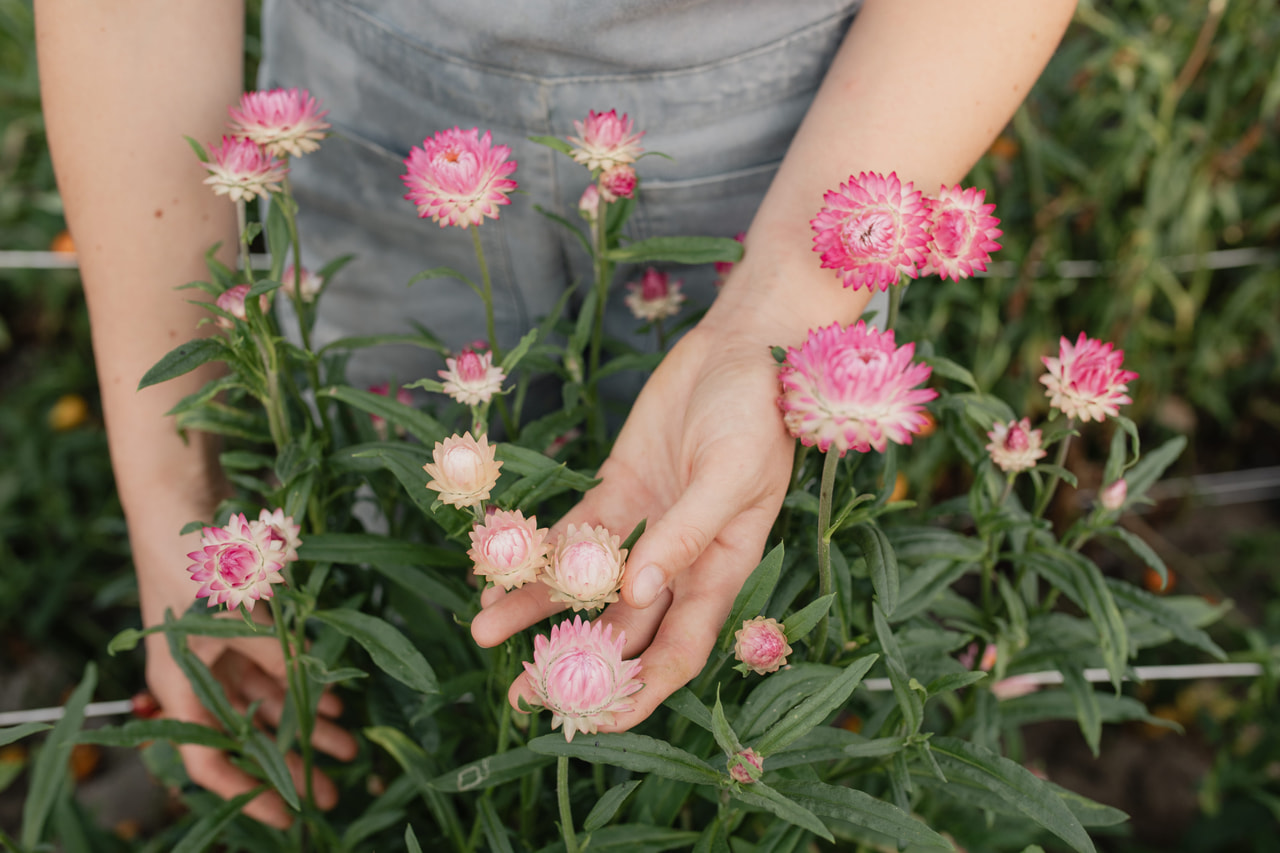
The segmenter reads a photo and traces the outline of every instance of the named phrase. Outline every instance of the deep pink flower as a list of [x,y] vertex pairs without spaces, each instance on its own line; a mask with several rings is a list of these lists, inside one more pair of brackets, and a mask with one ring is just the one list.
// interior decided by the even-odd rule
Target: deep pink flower
[[633,132],[633,121],[625,114],[619,116],[615,109],[603,114],[592,110],[585,121],[573,121],[578,137],[569,137],[568,141],[575,147],[572,154],[574,160],[592,170],[606,170],[613,166],[633,163],[643,151],[639,141],[645,132]]
[[485,434],[473,439],[469,431],[462,436],[454,435],[434,445],[432,462],[422,466],[432,479],[426,488],[439,492],[442,503],[458,507],[474,506],[489,498],[490,492],[497,482],[502,462],[496,460],[496,446],[489,445]]
[[[386,423],[384,418],[371,413],[370,420],[374,429],[382,439],[386,440]],[[391,397],[389,382],[370,386],[367,390],[371,393],[386,397]],[[412,405],[412,397],[408,390],[400,387],[396,392],[395,397],[396,401],[407,406]],[[403,434],[403,427],[397,427],[397,434]]]
[[534,638],[534,662],[524,664],[534,696],[534,704],[553,711],[552,730],[563,725],[566,740],[570,742],[577,731],[592,734],[614,722],[615,715],[633,709],[626,700],[644,686],[638,677],[641,667],[639,659],[623,661],[621,657],[626,635],[620,631],[616,639],[611,637],[612,626],[588,623],[576,615],[572,622],[564,622],[552,627],[549,639],[541,634]]
[[480,353],[468,348],[463,350],[458,356],[446,359],[446,370],[437,371],[443,382],[443,391],[460,403],[471,406],[489,402],[493,394],[501,392],[506,375],[501,368],[493,364],[493,355],[491,351]]
[[926,197],[925,204],[929,214],[928,231],[929,237],[920,271],[921,276],[935,274],[944,280],[949,277],[955,280],[970,276],[976,271],[985,271],[990,260],[990,254],[1002,247],[996,241],[1003,233],[997,226],[1000,220],[990,214],[995,208],[995,204],[984,204],[985,192],[975,188],[963,189],[957,185],[951,188],[942,187],[937,198]]
[[[251,288],[249,284],[240,284],[229,288],[218,296],[215,302],[217,307],[230,314],[241,322],[247,321],[247,315],[245,303],[247,295]],[[270,301],[268,296],[264,294],[259,297],[259,306],[262,312],[266,313],[270,307]],[[220,316],[217,320],[217,324],[224,328],[230,328],[234,325],[232,321]]]
[[591,183],[584,191],[579,201],[578,209],[581,216],[589,222],[594,222],[599,213],[600,199],[600,194],[596,184]]
[[632,282],[627,285],[628,292],[624,299],[625,303],[637,319],[650,322],[662,320],[677,315],[686,298],[679,280],[671,280],[668,274],[651,267],[646,269],[639,282]]
[[194,562],[186,569],[200,586],[196,598],[208,598],[208,607],[226,604],[233,610],[244,604],[250,611],[257,600],[269,598],[274,594],[272,584],[284,582],[281,573],[285,560],[282,544],[274,538],[271,529],[261,522],[249,522],[243,514],[236,514],[221,528],[204,527],[202,531],[201,548],[186,555]]
[[861,322],[846,328],[838,324],[810,331],[807,340],[798,348],[790,348],[780,371],[782,394],[778,401],[789,432],[807,446],[817,445],[824,453],[834,446],[841,456],[850,449],[868,452],[873,447],[883,453],[889,441],[910,445],[913,435],[926,427],[928,423],[922,404],[937,397],[936,390],[915,388],[930,377],[931,369],[926,365],[912,362],[914,343],[895,348],[893,331],[882,332]]
[[[716,286],[721,286],[735,265],[734,262],[718,261],[714,263],[714,268],[717,274]],[[745,243],[745,232],[740,232],[733,237],[737,242],[741,244]]]
[[633,198],[637,184],[637,177],[634,168],[628,165],[615,165],[605,170],[600,176],[600,197],[606,202],[612,203],[620,198]]
[[575,610],[596,610],[618,600],[628,550],[620,548],[621,537],[610,533],[607,528],[570,524],[566,532],[555,544],[550,561],[542,576],[542,581],[552,590],[550,600],[568,603]]
[[1113,345],[1088,338],[1082,331],[1074,345],[1065,337],[1060,338],[1059,358],[1042,357],[1048,373],[1039,379],[1046,386],[1050,404],[1068,417],[1086,422],[1091,420],[1102,421],[1107,417],[1119,415],[1119,406],[1133,402],[1127,394],[1127,383],[1138,377],[1137,373],[1122,369],[1123,350],[1114,349]]
[[307,303],[313,302],[324,287],[324,279],[304,267],[299,271],[291,263],[285,269],[282,275],[282,289],[291,296],[297,287],[297,292],[302,302]]
[[470,533],[472,548],[467,552],[473,563],[475,574],[510,590],[534,581],[547,562],[546,530],[538,529],[535,516],[525,519],[520,511],[495,510],[487,515],[483,524],[477,524]]
[[1127,498],[1127,482],[1124,478],[1120,478],[1103,488],[1099,493],[1099,502],[1104,509],[1110,511],[1117,511],[1123,507]]
[[285,516],[283,508],[277,508],[273,511],[261,509],[258,521],[267,527],[271,540],[279,545],[283,562],[293,562],[299,559],[297,549],[302,543],[300,538],[301,526],[294,523],[292,516]]
[[298,156],[315,151],[330,125],[323,120],[328,111],[321,110],[319,102],[305,90],[277,88],[269,91],[251,91],[243,94],[238,106],[229,108],[231,133],[238,138],[250,140],[260,146],[271,156],[280,157],[287,155]]
[[862,288],[886,290],[899,282],[902,275],[914,278],[924,257],[929,216],[921,194],[910,182],[902,185],[895,172],[887,176],[864,172],[842,184],[838,191],[828,191],[824,196],[825,205],[810,223],[816,233],[814,250],[822,255],[822,267],[841,271],[844,286],[856,290]]
[[1014,473],[1032,468],[1047,453],[1042,447],[1042,434],[1039,429],[1031,429],[1029,418],[1022,418],[1021,420],[994,424],[992,430],[987,433],[990,442],[985,448],[996,465],[1005,473]]
[[424,141],[421,147],[413,147],[405,162],[407,171],[401,178],[409,190],[405,197],[416,204],[420,218],[430,218],[442,226],[451,225],[466,227],[480,224],[487,218],[499,218],[498,206],[511,203],[508,195],[518,184],[507,177],[517,169],[516,161],[507,159],[511,153],[509,146],[492,144],[491,135],[487,130],[481,137],[477,128],[464,131],[456,127],[438,133]]
[[730,776],[733,780],[741,784],[752,784],[759,780],[763,772],[763,760],[753,749],[747,748],[730,757],[727,763]]
[[216,194],[229,196],[232,201],[247,201],[256,196],[267,197],[269,193],[278,192],[288,170],[282,162],[264,153],[262,149],[250,140],[223,137],[220,143],[209,148],[210,160],[203,165],[210,175],[202,182],[211,186]]
[[793,652],[787,641],[784,626],[775,619],[758,616],[752,619],[744,621],[742,627],[735,632],[734,653],[745,669],[762,675],[775,672],[786,664],[787,657]]

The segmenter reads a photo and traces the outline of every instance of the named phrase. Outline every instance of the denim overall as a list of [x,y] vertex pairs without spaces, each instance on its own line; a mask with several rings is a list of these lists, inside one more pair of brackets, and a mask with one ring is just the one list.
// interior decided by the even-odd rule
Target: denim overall
[[[300,204],[304,264],[313,269],[347,252],[357,256],[324,297],[315,335],[320,344],[342,336],[409,332],[422,323],[453,349],[486,335],[478,297],[459,281],[436,278],[406,287],[415,272],[446,265],[479,279],[472,241],[463,230],[418,219],[401,181],[408,149],[441,129],[478,127],[512,149],[521,191],[479,230],[493,281],[498,338],[506,349],[551,309],[567,286],[582,286],[591,279],[590,261],[576,239],[534,210],[535,202],[577,223],[577,201],[589,181],[588,171],[563,155],[526,140],[531,135],[570,136],[589,110],[626,112],[644,132],[643,148],[671,155],[639,160],[640,200],[629,226],[629,238],[693,234],[730,236],[746,229],[861,0],[273,0],[268,0],[263,17],[264,60],[259,86],[308,88],[327,107],[334,134],[316,152],[292,163],[292,182]],[[361,352],[347,369],[354,386],[435,376],[439,358],[422,348],[386,347]],[[643,270],[619,268],[607,320],[609,333],[641,346],[618,290]],[[708,266],[673,268],[695,307],[714,299],[714,271]]]

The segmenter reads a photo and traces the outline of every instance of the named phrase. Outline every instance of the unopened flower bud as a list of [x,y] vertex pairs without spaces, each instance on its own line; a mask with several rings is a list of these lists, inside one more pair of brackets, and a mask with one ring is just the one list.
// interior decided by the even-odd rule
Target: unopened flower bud
[[499,476],[499,470],[503,463],[495,460],[496,446],[489,445],[483,434],[477,440],[468,432],[461,436],[454,435],[434,445],[433,462],[422,466],[432,479],[427,488],[439,492],[441,502],[461,508],[476,505],[487,499]]
[[728,759],[728,768],[730,776],[733,780],[741,784],[751,784],[759,780],[763,772],[763,759],[753,750],[749,748],[741,751]]
[[787,656],[793,652],[787,641],[784,628],[775,618],[757,617],[744,622],[742,628],[736,631],[734,653],[736,658],[748,669],[759,674],[768,674],[776,671],[786,664]]
[[1116,511],[1122,508],[1127,498],[1127,481],[1122,477],[1102,489],[1099,494],[1099,501],[1103,508],[1109,511]]
[[583,193],[579,201],[578,208],[581,216],[590,222],[594,222],[599,213],[600,194],[595,184],[590,184]]
[[600,180],[600,197],[607,202],[613,202],[620,198],[633,198],[637,182],[635,169],[628,165],[616,165],[602,172]]

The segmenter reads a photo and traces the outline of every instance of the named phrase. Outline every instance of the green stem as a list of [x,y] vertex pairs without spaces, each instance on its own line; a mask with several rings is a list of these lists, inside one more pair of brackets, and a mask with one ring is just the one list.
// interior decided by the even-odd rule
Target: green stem
[[[1051,477],[1035,507],[1032,518],[1040,518],[1048,507],[1061,480],[1061,476],[1055,470]],[[1066,460],[1067,452],[1072,436],[1070,431],[1074,426],[1074,418],[1068,421],[1068,432],[1063,438],[1059,446],[1054,463],[1058,468],[1062,468]]]
[[[824,596],[830,594],[833,587],[830,556],[830,541],[828,530],[830,523],[835,479],[840,459],[839,453],[829,449],[825,456],[819,499],[817,555],[818,559],[819,595]],[[818,625],[815,642],[813,647],[819,661],[825,656],[829,627],[829,614],[824,614]]]
[[304,705],[305,688],[299,682],[305,678],[293,652],[281,607],[277,598],[273,595],[269,600],[273,621],[284,659],[289,697],[294,706],[299,732],[299,746],[304,764],[305,800],[309,811],[314,811],[315,807],[312,773],[314,758],[311,742],[311,727],[304,719],[310,712]]
[[893,330],[896,326],[900,310],[901,301],[903,296],[904,284],[899,283],[894,285],[889,288],[889,308],[885,327],[884,331]]
[[579,847],[573,825],[570,804],[568,776],[568,756],[559,756],[557,760],[557,794],[561,827],[567,853],[578,853]]
[[508,639],[502,648],[505,659],[503,669],[504,675],[499,684],[500,695],[498,699],[503,709],[500,716],[496,750],[497,755],[507,750],[510,738],[512,711],[511,703],[507,700],[506,691],[504,685],[509,685],[515,678],[515,664],[518,658],[515,647],[515,639]]
[[486,330],[489,345],[495,363],[501,363],[502,355],[496,332],[491,279],[477,226],[473,225],[468,229],[471,233],[481,275],[482,285],[482,296],[484,303],[486,319]]
[[[300,338],[303,348],[309,355],[313,355],[311,342],[308,309],[303,299],[301,288],[302,267],[300,252],[300,238],[296,220],[295,204],[292,196],[290,180],[286,174],[283,186],[283,199],[272,203],[280,203],[289,231],[294,269],[294,280],[290,295],[297,320]],[[325,440],[331,440],[332,430],[326,407],[319,396],[320,382],[318,367],[315,361],[308,357],[305,367],[309,383],[316,396],[316,406]]]
[[241,256],[240,261],[248,283],[252,286],[255,282],[252,269],[252,264],[247,235],[247,219],[245,202],[242,198],[235,203]]
[[599,369],[606,303],[611,275],[611,266],[605,256],[607,250],[606,235],[607,205],[602,204],[594,223],[594,238],[595,248],[593,265],[597,295],[596,311],[590,348],[589,367],[588,376],[593,378]]

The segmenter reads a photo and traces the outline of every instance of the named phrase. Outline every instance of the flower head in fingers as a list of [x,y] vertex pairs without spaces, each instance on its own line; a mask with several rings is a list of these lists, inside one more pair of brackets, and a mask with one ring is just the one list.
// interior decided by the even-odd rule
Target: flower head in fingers
[[271,528],[260,522],[249,522],[243,514],[237,514],[222,528],[205,527],[202,531],[201,548],[187,555],[193,562],[187,569],[192,579],[200,584],[196,598],[208,598],[208,607],[226,604],[233,610],[244,604],[250,611],[257,600],[273,597],[272,584],[284,582],[281,572],[286,558],[281,545],[274,537]]
[[567,603],[575,610],[597,610],[618,600],[624,570],[627,551],[620,548],[620,537],[612,534],[604,527],[578,526],[570,524],[566,532],[555,545],[549,564],[541,579],[552,591],[550,600]]
[[929,216],[927,249],[920,271],[921,276],[935,274],[941,278],[958,280],[987,269],[991,253],[1001,248],[996,240],[1004,233],[997,227],[1000,220],[990,214],[995,210],[995,204],[984,204],[985,192],[975,188],[963,189],[957,185],[951,188],[941,187],[938,197],[925,199]]
[[265,198],[271,193],[280,191],[282,183],[288,170],[281,161],[267,154],[256,144],[250,140],[224,137],[220,143],[209,148],[210,159],[203,165],[210,175],[202,182],[212,187],[216,195],[227,195],[231,201],[247,201],[257,196]]
[[915,387],[928,379],[932,370],[926,365],[912,362],[914,343],[896,347],[892,331],[882,332],[861,322],[847,328],[837,324],[810,331],[807,339],[799,348],[790,348],[780,371],[782,393],[778,401],[789,432],[807,446],[817,446],[823,453],[834,447],[841,456],[851,449],[864,453],[873,448],[883,453],[889,442],[908,444],[928,423],[922,404],[938,396],[935,390]]
[[426,488],[439,492],[440,502],[462,508],[476,505],[489,498],[492,488],[496,485],[502,463],[496,460],[496,446],[489,445],[485,434],[476,439],[468,432],[461,436],[455,435],[435,444],[433,451],[433,462],[422,466],[431,479]]
[[456,127],[438,133],[412,149],[405,163],[407,172],[401,177],[409,191],[405,197],[416,205],[420,218],[431,218],[443,227],[449,225],[463,227],[481,224],[486,218],[499,219],[499,206],[510,203],[509,195],[518,185],[508,177],[518,168],[516,161],[508,159],[512,151],[507,145],[494,145],[489,131],[481,136],[477,128],[464,131]]
[[1044,357],[1042,360],[1049,372],[1039,379],[1045,385],[1050,404],[1068,417],[1086,422],[1093,420],[1101,421],[1119,414],[1119,406],[1131,403],[1131,398],[1127,394],[1127,384],[1138,377],[1138,373],[1122,369],[1124,351],[1113,348],[1112,344],[1092,339],[1081,333],[1074,345],[1065,337],[1060,338],[1060,349],[1058,358]]
[[493,582],[508,591],[534,581],[547,562],[546,530],[538,529],[535,517],[525,518],[520,511],[496,510],[487,516],[483,524],[477,524],[470,533],[471,547],[468,554],[473,563],[475,574]]
[[925,255],[929,217],[922,195],[911,183],[902,184],[896,174],[862,173],[824,195],[824,206],[810,224],[815,232],[814,251],[821,253],[821,267],[839,271],[845,287],[853,289],[885,290],[898,283],[903,275],[914,278]]
[[327,111],[321,110],[319,101],[306,90],[277,88],[269,91],[253,91],[244,93],[238,105],[229,109],[231,132],[238,138],[249,140],[262,147],[272,157],[300,156],[317,150],[331,125],[324,121]]
[[638,658],[625,662],[622,658],[625,636],[621,631],[616,638],[612,637],[612,626],[588,623],[576,615],[572,622],[564,622],[552,627],[549,638],[540,634],[534,640],[534,661],[523,663],[534,694],[534,703],[553,712],[552,729],[563,726],[566,741],[571,741],[576,732],[596,733],[600,726],[613,724],[616,714],[633,710],[627,699],[644,686],[638,676],[642,667]]

